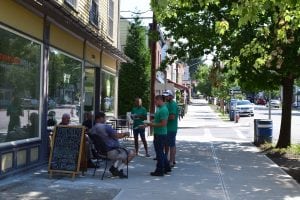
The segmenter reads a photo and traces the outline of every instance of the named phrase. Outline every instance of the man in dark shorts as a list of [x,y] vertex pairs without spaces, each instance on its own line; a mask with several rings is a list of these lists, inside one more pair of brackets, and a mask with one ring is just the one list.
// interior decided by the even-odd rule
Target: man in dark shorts
[[167,156],[170,154],[169,159],[170,166],[172,167],[175,165],[176,145],[176,137],[178,126],[178,107],[177,103],[173,100],[174,96],[173,92],[169,90],[168,90],[162,94],[165,96],[166,104],[167,109],[168,107],[169,114],[167,128],[167,144],[165,148],[165,152]]
[[136,98],[135,101],[135,107],[132,109],[131,114],[133,121],[133,130],[135,147],[136,155],[138,155],[139,146],[138,145],[138,138],[140,134],[140,136],[142,141],[145,149],[146,157],[150,157],[148,150],[147,142],[145,136],[145,128],[141,126],[141,125],[145,124],[142,122],[147,119],[147,111],[142,105],[142,101],[140,98]]

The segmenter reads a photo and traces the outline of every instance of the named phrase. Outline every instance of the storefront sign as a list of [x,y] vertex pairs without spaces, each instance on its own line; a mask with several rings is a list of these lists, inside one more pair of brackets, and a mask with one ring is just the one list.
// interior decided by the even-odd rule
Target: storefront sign
[[21,63],[21,59],[17,57],[12,56],[1,53],[0,54],[0,61],[1,61],[12,64],[19,64]]

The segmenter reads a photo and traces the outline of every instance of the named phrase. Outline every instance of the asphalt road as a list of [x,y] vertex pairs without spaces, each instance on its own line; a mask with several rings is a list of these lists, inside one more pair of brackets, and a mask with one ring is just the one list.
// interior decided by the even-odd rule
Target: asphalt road
[[[248,128],[248,138],[253,138],[254,131],[254,127],[253,125],[254,119],[269,119],[269,111],[267,107],[263,106],[257,106],[256,104],[255,108],[254,117],[241,117],[239,123],[243,125],[244,125],[243,131],[246,135]],[[300,111],[298,110],[293,110],[292,112],[291,133],[291,137],[292,141],[290,141],[294,144],[299,144],[300,142]],[[280,107],[280,109],[276,108],[272,108],[271,111],[271,119],[273,122],[273,143],[276,143],[278,139],[280,130],[281,120],[281,114],[282,112]]]

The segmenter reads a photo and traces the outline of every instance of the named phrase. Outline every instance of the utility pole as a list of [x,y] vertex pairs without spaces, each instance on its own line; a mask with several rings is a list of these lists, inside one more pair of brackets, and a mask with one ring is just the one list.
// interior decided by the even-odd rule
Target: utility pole
[[157,54],[156,56],[157,49],[156,42],[157,44],[156,38],[155,40],[157,33],[157,23],[155,18],[155,14],[153,12],[153,20],[151,28],[151,34],[149,35],[153,36],[151,38],[151,73],[150,92],[150,113],[153,114],[155,110],[155,89],[156,71],[156,62]]

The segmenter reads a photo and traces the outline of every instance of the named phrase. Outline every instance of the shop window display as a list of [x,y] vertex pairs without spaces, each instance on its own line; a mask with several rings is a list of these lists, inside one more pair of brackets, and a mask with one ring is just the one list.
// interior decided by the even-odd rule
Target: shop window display
[[18,34],[13,32],[12,31],[0,26],[0,143],[38,137],[39,135],[39,126],[40,122],[39,118],[40,108],[40,79],[41,57],[41,44]]
[[102,71],[101,74],[101,84],[102,82],[101,89],[101,106],[100,110],[107,112],[107,115],[109,115],[113,116],[114,115],[115,105],[114,107],[115,89],[115,76],[105,71]]
[[48,126],[57,125],[53,122],[59,123],[63,114],[66,113],[70,114],[72,124],[79,124],[81,120],[81,106],[80,104],[81,100],[82,78],[82,62],[53,48],[50,49],[49,70],[48,103]]

